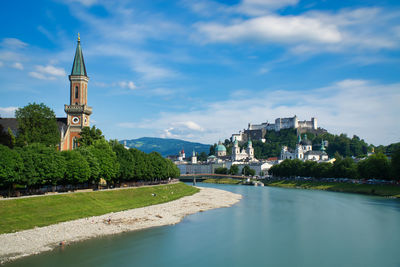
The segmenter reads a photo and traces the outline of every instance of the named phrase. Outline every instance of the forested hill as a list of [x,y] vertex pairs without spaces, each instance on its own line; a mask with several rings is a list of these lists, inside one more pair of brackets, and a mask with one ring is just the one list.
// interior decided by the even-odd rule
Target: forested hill
[[184,149],[187,157],[191,156],[193,150],[198,153],[204,152],[208,154],[209,153],[210,145],[203,144],[186,141],[177,139],[169,139],[149,137],[141,137],[143,138],[128,140],[122,140],[118,142],[122,143],[126,142],[127,147],[132,148],[136,148],[144,152],[149,153],[154,151],[159,153],[163,156],[173,155],[177,155],[180,150]]

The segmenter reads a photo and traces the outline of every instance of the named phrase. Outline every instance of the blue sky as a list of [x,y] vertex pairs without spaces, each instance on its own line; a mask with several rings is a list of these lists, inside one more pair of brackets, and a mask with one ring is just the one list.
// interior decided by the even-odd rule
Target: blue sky
[[99,127],[109,139],[130,139],[144,136],[169,137],[206,143],[212,143],[229,138],[231,134],[247,127],[247,123],[271,122],[278,117],[290,117],[296,114],[302,121],[316,116],[320,126],[333,133],[355,134],[376,145],[400,142],[400,1],[351,0],[346,1],[272,0],[214,1],[208,0],[144,1],[62,0],[48,1],[4,1],[0,13],[0,109],[1,117],[11,117],[17,107],[22,107],[31,102],[43,102],[54,110],[59,117],[65,117],[63,109],[69,100],[68,75],[71,71],[78,31],[80,35],[89,81],[88,104],[93,107],[92,123]]

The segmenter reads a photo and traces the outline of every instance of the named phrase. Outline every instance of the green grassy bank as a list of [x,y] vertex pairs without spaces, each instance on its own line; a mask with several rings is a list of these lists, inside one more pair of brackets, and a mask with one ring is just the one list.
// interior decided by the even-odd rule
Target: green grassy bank
[[227,178],[221,178],[216,179],[207,179],[202,182],[207,183],[224,184],[239,184],[243,181],[240,180]]
[[306,181],[263,181],[266,186],[271,186],[287,188],[292,188],[311,189],[332,191],[339,192],[343,192],[364,194],[381,196],[390,197],[400,198],[400,187],[391,185],[379,185],[359,184],[337,183],[318,182]]
[[158,186],[105,191],[87,192],[44,196],[0,201],[0,234],[34,228],[36,226],[40,227],[71,220],[92,216],[153,205],[178,199],[184,196],[192,195],[200,190],[182,183],[174,184]]

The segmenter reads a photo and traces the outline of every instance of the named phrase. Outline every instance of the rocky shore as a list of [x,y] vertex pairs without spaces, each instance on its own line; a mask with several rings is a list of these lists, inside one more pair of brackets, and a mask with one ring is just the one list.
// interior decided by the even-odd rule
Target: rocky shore
[[186,215],[217,208],[232,206],[240,200],[243,196],[218,189],[208,188],[200,188],[200,192],[177,200],[162,204],[112,213],[65,222],[49,226],[0,235],[0,263],[2,263],[22,257],[50,250],[58,246],[64,246],[72,243],[90,238],[136,230],[179,223]]

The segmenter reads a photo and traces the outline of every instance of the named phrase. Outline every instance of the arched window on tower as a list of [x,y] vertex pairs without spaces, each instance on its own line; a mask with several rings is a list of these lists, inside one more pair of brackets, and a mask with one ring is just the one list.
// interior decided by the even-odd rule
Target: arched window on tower
[[75,88],[75,98],[78,98],[79,94],[79,89],[77,85]]

